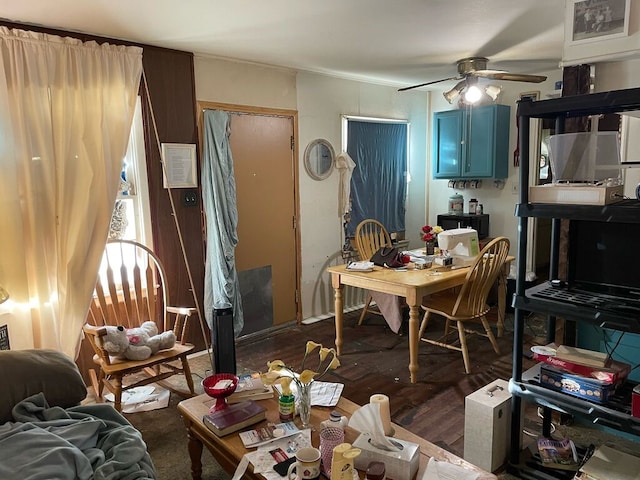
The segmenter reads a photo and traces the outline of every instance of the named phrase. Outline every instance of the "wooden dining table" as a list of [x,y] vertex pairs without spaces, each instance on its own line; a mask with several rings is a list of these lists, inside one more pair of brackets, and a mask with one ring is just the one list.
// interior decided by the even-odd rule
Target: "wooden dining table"
[[[409,370],[411,383],[417,382],[418,360],[420,307],[425,296],[462,285],[465,279],[470,267],[451,268],[434,266],[428,269],[415,269],[410,266],[406,269],[396,269],[374,266],[372,271],[368,272],[348,270],[346,264],[328,267],[335,294],[335,343],[337,354],[342,355],[343,337],[343,290],[345,285],[381,292],[404,297],[409,309]],[[509,263],[514,260],[514,256],[509,256],[498,278],[498,336],[503,335],[506,301],[506,279]]]

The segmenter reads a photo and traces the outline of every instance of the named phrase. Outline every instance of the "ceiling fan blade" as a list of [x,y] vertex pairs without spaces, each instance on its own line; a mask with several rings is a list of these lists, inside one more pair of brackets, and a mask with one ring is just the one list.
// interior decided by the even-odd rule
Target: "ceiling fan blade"
[[460,80],[465,77],[449,77],[451,78],[447,78],[415,85],[398,89],[398,92],[406,91],[409,90],[425,86],[442,82],[452,80]]
[[515,81],[536,83],[540,83],[546,80],[548,78],[546,76],[523,74],[517,74],[498,71],[486,70],[482,71],[477,71],[472,73],[472,75],[479,77],[501,80],[510,81]]

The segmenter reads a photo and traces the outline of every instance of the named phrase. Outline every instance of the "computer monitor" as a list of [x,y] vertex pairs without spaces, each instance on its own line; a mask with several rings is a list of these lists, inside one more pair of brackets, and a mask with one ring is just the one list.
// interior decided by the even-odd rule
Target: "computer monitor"
[[618,223],[571,220],[569,230],[568,279],[570,287],[640,301],[640,223]]

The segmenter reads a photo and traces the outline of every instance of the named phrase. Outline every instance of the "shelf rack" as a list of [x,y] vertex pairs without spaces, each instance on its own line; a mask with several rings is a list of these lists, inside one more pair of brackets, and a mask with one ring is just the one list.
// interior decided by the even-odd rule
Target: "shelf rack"
[[601,114],[640,111],[640,88],[629,89],[535,101],[526,98],[518,103],[517,114],[520,128],[518,140],[521,157],[519,177],[519,202],[514,212],[518,219],[518,250],[516,260],[516,283],[513,301],[514,311],[514,336],[512,378],[508,386],[512,394],[511,451],[508,470],[521,478],[548,480],[572,478],[573,473],[543,467],[538,460],[527,452],[521,452],[520,438],[521,418],[521,401],[525,399],[543,406],[543,436],[550,436],[551,411],[580,415],[593,423],[640,436],[640,419],[632,417],[629,412],[590,402],[545,388],[538,383],[528,370],[523,375],[523,351],[525,318],[529,311],[548,315],[548,340],[552,342],[555,329],[555,315],[577,321],[587,321],[608,328],[636,333],[640,332],[640,313],[606,314],[588,306],[535,297],[537,291],[545,285],[526,289],[526,267],[528,218],[550,218],[552,223],[550,267],[550,278],[558,278],[560,223],[562,219],[625,223],[640,223],[640,201],[623,201],[604,206],[541,204],[529,203],[528,191],[529,183],[529,144],[531,119],[554,119],[556,133],[564,133],[566,119]]

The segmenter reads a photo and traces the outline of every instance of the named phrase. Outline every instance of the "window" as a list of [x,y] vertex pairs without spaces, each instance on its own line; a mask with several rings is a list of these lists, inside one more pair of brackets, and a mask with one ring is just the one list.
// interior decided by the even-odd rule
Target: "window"
[[[119,190],[112,215],[109,233],[109,239],[117,239],[134,240],[150,247],[152,240],[149,203],[149,195],[146,168],[146,159],[144,143],[144,133],[142,121],[141,101],[138,97],[130,134],[129,142],[123,163]],[[128,265],[135,265],[136,259],[132,256],[134,249],[127,249],[121,252],[114,252],[110,263],[117,268],[117,261],[113,258],[120,258]],[[104,285],[108,283],[106,271],[107,267],[107,260],[105,256],[102,261],[99,272],[100,278]],[[116,279],[116,284],[120,285],[120,280]],[[129,278],[129,282],[133,283],[133,278]]]
[[357,165],[353,171],[351,181],[351,217],[347,227],[347,236],[352,237],[358,224],[365,219],[372,218],[381,222],[389,232],[404,232],[405,221],[408,173],[408,143],[409,125],[407,121],[344,116],[343,121],[343,148]]
[[121,182],[112,217],[109,234],[110,239],[116,238],[121,239],[134,240],[149,246],[152,240],[149,206],[149,197],[146,168],[146,161],[140,97],[138,97],[127,150],[123,163]]

